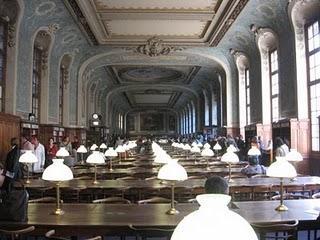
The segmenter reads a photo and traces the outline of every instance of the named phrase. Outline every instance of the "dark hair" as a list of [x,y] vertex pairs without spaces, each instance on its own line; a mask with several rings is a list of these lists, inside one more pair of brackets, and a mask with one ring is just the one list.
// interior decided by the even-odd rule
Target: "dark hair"
[[209,178],[208,178],[205,183],[205,193],[210,194],[228,194],[228,185],[227,181],[223,178],[219,176],[213,176]]
[[18,145],[18,139],[16,137],[12,137],[14,138],[11,138],[10,142],[11,146],[12,146]]
[[279,137],[276,137],[275,140],[275,146],[276,148],[279,147],[284,144],[283,140]]

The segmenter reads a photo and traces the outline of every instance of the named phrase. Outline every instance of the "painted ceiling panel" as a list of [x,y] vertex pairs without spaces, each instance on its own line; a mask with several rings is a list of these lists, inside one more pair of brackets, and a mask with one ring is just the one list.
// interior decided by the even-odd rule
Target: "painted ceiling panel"
[[200,37],[207,23],[208,22],[204,22],[195,20],[114,20],[110,21],[106,21],[105,24],[108,32],[113,36],[120,35],[125,36],[129,35],[142,36],[173,36],[196,37],[194,36]]
[[168,104],[169,101],[172,95],[173,94],[137,94],[133,95],[136,104]]
[[189,9],[213,10],[218,0],[160,0],[133,0],[129,1],[125,0],[94,0],[93,2],[98,9],[167,9]]

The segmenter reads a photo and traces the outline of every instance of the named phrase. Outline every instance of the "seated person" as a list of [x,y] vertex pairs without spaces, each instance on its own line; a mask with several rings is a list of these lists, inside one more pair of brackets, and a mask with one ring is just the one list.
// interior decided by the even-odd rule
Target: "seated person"
[[262,165],[259,164],[258,156],[248,156],[248,162],[249,164],[245,167],[241,169],[241,173],[246,175],[249,176],[255,175],[258,174],[266,174],[266,167]]
[[229,192],[228,182],[223,178],[219,176],[212,176],[206,180],[204,188],[205,188],[205,193],[208,194],[228,194]]

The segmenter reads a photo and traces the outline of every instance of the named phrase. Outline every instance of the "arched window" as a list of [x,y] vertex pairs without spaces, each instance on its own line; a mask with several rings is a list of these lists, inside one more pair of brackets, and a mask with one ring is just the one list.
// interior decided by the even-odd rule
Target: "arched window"
[[62,125],[63,125],[63,104],[64,88],[64,80],[65,72],[66,70],[64,65],[62,63],[60,66],[60,73],[59,90],[59,124]]
[[187,105],[189,116],[189,133],[192,133],[193,132],[192,125],[192,108],[190,104]]
[[193,102],[191,102],[192,114],[192,123],[193,127],[192,125],[193,133],[197,132],[196,131],[196,114],[195,107]]
[[38,48],[39,47],[34,47],[33,58],[33,65],[32,84],[32,107],[31,112],[34,116],[34,120],[38,123],[40,116],[40,97],[41,69],[41,63],[42,53],[42,49]]
[[1,112],[4,111],[4,107],[5,103],[4,104],[5,94],[5,78],[6,64],[7,50],[6,52],[7,40],[7,23],[3,21],[0,18],[0,110]]
[[210,125],[209,120],[210,117],[209,116],[210,112],[209,107],[209,100],[206,92],[204,91],[203,90],[204,100],[204,105],[205,117],[204,121],[205,119],[205,126],[209,126]]
[[320,20],[318,20],[307,26],[307,58],[308,74],[309,96],[310,113],[311,125],[311,139],[312,151],[320,151],[319,124],[320,126],[320,34],[319,32]]
[[211,104],[212,112],[211,116],[212,120],[211,122],[213,126],[216,126],[217,124],[218,105],[217,96],[213,90],[212,93],[212,102]]
[[279,120],[279,82],[278,65],[279,67],[278,58],[278,53],[277,49],[275,49],[271,51],[270,50],[269,55],[270,82],[271,88],[270,86],[271,92],[271,110],[272,110],[271,114],[272,118],[272,122],[275,122]]
[[250,97],[250,81],[249,70],[247,67],[244,72],[245,86],[246,103],[246,123],[247,125],[251,123],[251,114]]

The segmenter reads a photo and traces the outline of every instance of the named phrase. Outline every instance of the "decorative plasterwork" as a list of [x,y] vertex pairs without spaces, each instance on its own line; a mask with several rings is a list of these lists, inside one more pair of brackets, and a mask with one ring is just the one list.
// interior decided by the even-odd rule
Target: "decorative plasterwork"
[[140,45],[152,36],[156,36],[162,39],[166,44],[175,45],[212,45],[216,46],[249,0],[200,0],[196,1],[192,0],[165,0],[161,1],[151,0],[135,0],[131,1],[119,0],[65,0],[76,20],[87,33],[88,36],[94,36],[94,39],[101,44],[124,45]]
[[153,38],[148,39],[147,43],[143,45],[141,45],[136,48],[136,52],[152,57],[162,55],[166,55],[174,51],[180,51],[184,49],[181,47],[166,46],[164,45],[162,40],[156,37],[151,37]]

